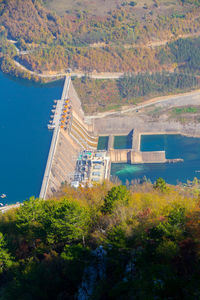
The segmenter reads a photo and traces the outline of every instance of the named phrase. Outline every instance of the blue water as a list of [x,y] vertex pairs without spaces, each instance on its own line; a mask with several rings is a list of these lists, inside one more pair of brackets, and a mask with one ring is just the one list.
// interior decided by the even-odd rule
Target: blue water
[[[51,112],[53,100],[61,97],[63,82],[58,82],[46,85],[41,85],[21,80],[14,79],[0,73],[0,194],[5,193],[8,197],[4,200],[0,198],[0,202],[11,204],[19,201],[21,202],[33,195],[38,197],[41,185],[48,154],[52,133],[48,131],[47,126]],[[130,180],[146,177],[153,181],[162,176],[169,183],[175,184],[179,181],[183,183],[196,177],[200,178],[200,173],[194,172],[200,169],[200,139],[184,137],[179,135],[157,135],[155,136],[142,136],[141,151],[160,150],[166,150],[166,154],[167,158],[183,158],[185,162],[174,164],[143,164],[139,165],[113,164],[111,174],[118,176],[125,184],[126,179]],[[123,137],[121,141],[116,140],[118,148],[123,145],[130,146],[131,140]]]
[[176,184],[179,182],[185,183],[189,180],[193,180],[194,176],[200,179],[200,172],[195,172],[200,170],[200,138],[185,137],[180,135],[143,135],[141,141],[141,151],[153,151],[166,150],[166,158],[183,158],[184,162],[177,163],[173,164],[140,164],[136,165],[120,164],[112,164],[111,174],[117,176],[124,184],[128,180],[142,179],[145,176],[153,182],[160,177],[164,178],[168,183],[172,184]]
[[58,82],[51,84],[44,85],[36,84],[26,81],[11,78],[0,73],[0,194],[5,193],[7,197],[4,202],[0,197],[0,202],[11,204],[9,203],[21,202],[33,195],[38,197],[40,189],[49,149],[52,133],[47,128],[47,124],[49,120],[54,99],[59,99],[61,96],[63,82]]

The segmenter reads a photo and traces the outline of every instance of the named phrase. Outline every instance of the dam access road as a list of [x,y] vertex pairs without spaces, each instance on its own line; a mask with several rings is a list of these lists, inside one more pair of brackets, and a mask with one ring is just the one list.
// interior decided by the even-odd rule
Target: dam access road
[[61,100],[58,100],[57,102],[54,120],[54,130],[52,139],[49,153],[45,171],[44,175],[41,189],[40,193],[39,198],[44,199],[45,199],[49,182],[53,159],[55,154],[59,136],[60,130],[60,121],[64,104],[65,99],[67,99],[68,95],[71,78],[70,76],[66,76],[63,90]]

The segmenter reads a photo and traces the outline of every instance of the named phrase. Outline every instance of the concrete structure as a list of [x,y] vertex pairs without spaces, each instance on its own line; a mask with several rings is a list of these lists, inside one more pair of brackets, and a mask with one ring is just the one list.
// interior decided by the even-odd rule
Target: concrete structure
[[113,149],[114,141],[114,135],[109,135],[108,142],[108,151],[111,149]]
[[165,151],[155,151],[145,152],[137,151],[139,152],[131,151],[132,152],[128,153],[128,162],[132,163],[130,164],[143,163],[163,163],[167,162],[166,156],[165,155]]
[[[179,158],[175,159],[166,159],[166,156],[165,151],[143,151],[145,152],[140,151],[140,147],[141,137],[143,133],[141,133],[134,129],[128,134],[132,134],[132,149],[114,149],[113,144],[114,146],[114,136],[112,135],[109,136],[108,149],[108,153],[112,164],[113,163],[128,163],[132,164],[151,163],[167,163],[165,162],[171,163],[183,161],[183,160]],[[149,133],[144,133],[144,134],[148,134]]]
[[[110,167],[110,163],[128,163],[132,164],[143,163],[157,163],[174,162],[183,161],[180,159],[167,160],[165,155],[165,151],[140,152],[140,142],[142,134],[156,134],[156,132],[150,132],[150,128],[144,132],[137,126],[132,126],[133,119],[124,119],[116,115],[111,118],[107,124],[106,118],[103,124],[102,120],[98,125],[99,120],[90,119],[86,118],[82,109],[81,103],[71,81],[70,76],[67,76],[65,82],[62,95],[61,100],[57,100],[56,105],[53,110],[53,119],[49,127],[54,129],[52,140],[40,195],[40,198],[47,199],[60,188],[61,184],[66,182],[78,186],[81,181],[84,185],[87,182],[91,183],[100,182],[109,177]],[[109,135],[108,146],[108,151],[102,155],[103,164],[94,163],[98,140],[98,135]],[[114,149],[114,135],[125,135],[130,134],[132,137],[132,145],[131,149]],[[86,161],[87,168],[84,167],[78,158],[83,151],[88,151],[92,153],[92,158]],[[64,115],[63,107],[67,107]]]
[[165,153],[165,151],[157,151],[143,152],[139,151],[137,152],[131,149],[110,149],[108,153],[111,161],[111,163],[128,163],[132,164],[149,163],[164,163],[168,161],[166,158]]
[[[98,137],[93,135],[93,125],[86,124],[84,120],[84,115],[79,98],[72,84],[70,76],[67,76],[65,81],[61,100],[57,100],[55,109],[53,110],[54,114],[52,123],[47,127],[54,130],[50,149],[45,172],[39,198],[46,199],[59,189],[62,183],[66,182],[71,183],[74,179],[76,163],[79,153],[85,149],[94,150],[97,148],[98,141]],[[63,112],[65,112],[65,116],[63,116]],[[64,109],[65,105],[68,108]],[[69,110],[70,105],[70,112]]]
[[99,151],[97,150],[93,151],[87,150],[83,150],[79,155],[78,160],[77,158],[76,170],[73,182],[72,181],[72,186],[77,187],[80,185],[84,186],[87,184],[102,183],[104,180],[109,178],[110,174],[110,159],[107,155],[107,151]]
[[69,89],[70,82],[71,78],[68,76],[66,76],[62,95],[61,100],[58,100],[57,103],[55,115],[53,123],[54,130],[52,139],[49,153],[47,162],[44,176],[40,193],[39,197],[43,199],[47,198],[46,197],[48,187],[51,174],[51,170],[56,149],[59,137],[60,127],[60,120],[62,112],[62,108],[64,104],[64,100],[67,98]]
[[141,135],[137,129],[134,129],[132,133],[132,149],[137,152],[140,151]]

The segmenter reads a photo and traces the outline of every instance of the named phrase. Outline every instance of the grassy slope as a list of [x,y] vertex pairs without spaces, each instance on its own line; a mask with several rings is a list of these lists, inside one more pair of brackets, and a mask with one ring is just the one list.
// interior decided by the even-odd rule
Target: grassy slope
[[123,0],[81,0],[83,1],[75,0],[67,0],[69,1],[61,0],[47,0],[46,3],[46,7],[47,7],[54,10],[60,15],[62,15],[67,12],[75,13],[77,10],[82,11],[87,11],[93,14],[103,16],[109,12],[110,10],[114,10],[119,5],[125,1]]
[[[86,11],[97,16],[103,16],[108,15],[109,12],[114,10],[119,7],[125,3],[129,4],[132,1],[116,0],[81,0],[83,1],[75,0],[67,0],[69,1],[61,0],[46,0],[46,7],[55,10],[58,14],[63,15],[66,13],[70,13],[74,14],[78,11]],[[147,17],[151,9],[154,7],[154,14],[157,15],[161,14],[164,16],[175,11],[175,12],[179,13],[187,10],[182,6],[180,1],[174,0],[171,1],[167,0],[162,0],[158,1],[152,0],[141,0],[139,1],[134,1],[136,5],[134,7],[134,13],[135,17],[142,20],[142,18],[145,23],[144,16]],[[160,6],[156,11],[155,7],[155,2]]]

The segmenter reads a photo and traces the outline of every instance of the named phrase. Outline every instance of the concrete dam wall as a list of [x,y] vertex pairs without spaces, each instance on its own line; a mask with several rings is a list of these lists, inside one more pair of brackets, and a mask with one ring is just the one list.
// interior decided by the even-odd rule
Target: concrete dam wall
[[165,151],[156,151],[144,152],[140,152],[130,151],[130,153],[128,155],[128,162],[132,164],[141,163],[164,163],[168,160],[166,160]]
[[62,130],[59,135],[59,139],[57,147],[52,166],[50,176],[49,182],[46,195],[46,198],[48,198],[55,192],[59,189],[62,183],[66,182],[70,182],[73,178],[74,172],[76,165],[76,160],[81,149],[80,145],[74,141],[74,139],[67,133]]
[[[55,132],[57,132],[57,137],[56,141],[52,146],[51,144],[50,153],[52,148],[55,148],[51,160],[51,164],[49,164],[49,159],[48,157],[47,165],[49,169],[46,173],[47,167],[46,168],[43,183],[46,182],[47,185],[43,184],[41,190],[40,197],[44,199],[51,197],[54,192],[58,191],[62,183],[68,182],[69,183],[73,180],[75,172],[76,164],[77,159],[80,152],[84,149],[96,149],[98,142],[98,137],[94,136],[93,131],[93,124],[86,124],[84,120],[84,112],[83,112],[80,100],[72,84],[71,79],[67,90],[66,87],[67,77],[64,86],[65,94],[63,91],[62,99],[69,99],[68,108],[68,113],[66,119],[67,127],[64,129],[60,122],[54,130],[53,136],[55,136]],[[60,117],[58,118],[62,118],[62,111]]]
[[128,163],[132,164],[143,163],[163,163],[167,162],[165,154],[165,151],[159,151],[141,152],[139,151],[137,152],[131,149],[111,149],[109,150],[109,154],[111,161],[111,163]]

